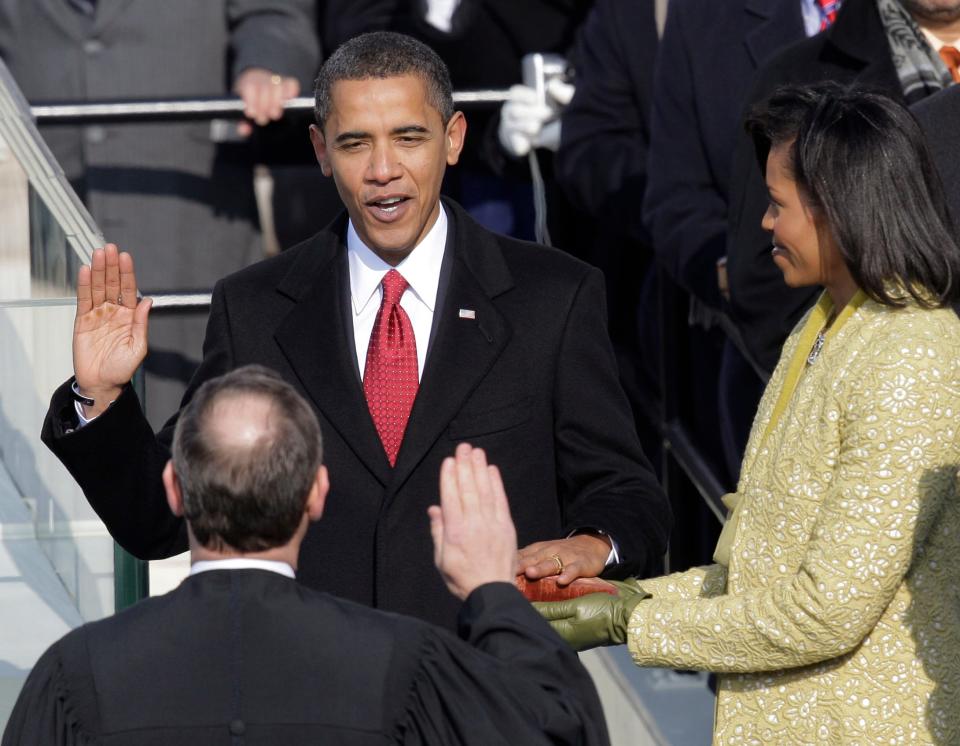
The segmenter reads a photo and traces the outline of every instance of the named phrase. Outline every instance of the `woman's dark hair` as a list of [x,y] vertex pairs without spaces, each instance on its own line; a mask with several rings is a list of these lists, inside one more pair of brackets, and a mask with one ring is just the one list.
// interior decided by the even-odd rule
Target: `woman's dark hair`
[[749,113],[745,127],[753,139],[762,170],[772,147],[789,145],[788,164],[803,199],[824,216],[853,278],[870,298],[887,306],[902,307],[910,296],[923,307],[945,306],[960,295],[960,249],[951,233],[952,226],[941,183],[919,125],[904,107],[883,94],[829,83],[781,87]]

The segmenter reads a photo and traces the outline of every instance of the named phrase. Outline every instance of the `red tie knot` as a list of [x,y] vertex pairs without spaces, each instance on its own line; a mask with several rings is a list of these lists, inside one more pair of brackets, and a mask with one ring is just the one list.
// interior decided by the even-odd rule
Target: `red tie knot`
[[403,276],[396,270],[392,269],[382,278],[383,296],[383,303],[391,305],[396,305],[409,285]]

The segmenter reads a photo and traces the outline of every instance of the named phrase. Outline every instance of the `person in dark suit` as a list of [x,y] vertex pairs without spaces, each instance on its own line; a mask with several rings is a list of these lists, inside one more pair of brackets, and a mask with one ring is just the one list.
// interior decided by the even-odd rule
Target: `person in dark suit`
[[[311,29],[313,14],[310,0],[167,0],[3,0],[0,4],[0,54],[27,99],[33,104],[69,101],[135,99],[202,98],[227,95],[231,85],[244,99],[248,116],[262,124],[282,114],[282,100],[295,95],[312,80],[318,64],[317,44]],[[152,292],[208,291],[219,278],[263,257],[253,183],[253,153],[228,120],[169,122],[98,122],[82,126],[46,125],[40,131],[79,197],[84,201],[101,229],[122,245],[137,245],[141,283]],[[199,314],[180,313],[154,320],[150,358],[145,363],[149,395],[146,403],[149,419],[158,427],[177,405],[201,357],[204,320]],[[197,249],[196,236],[203,236],[203,251]]]
[[651,232],[657,257],[675,281],[708,306],[719,309],[721,301],[715,266],[726,250],[731,158],[738,140],[743,110],[756,70],[786,45],[805,38],[801,0],[743,0],[719,3],[714,0],[671,0],[658,56],[651,113],[649,176],[643,204],[643,220]]
[[[693,382],[696,405],[690,408],[689,427],[704,450],[718,464],[729,489],[736,483],[743,451],[763,384],[741,351],[716,325],[715,311],[726,310],[721,288],[730,198],[730,170],[745,103],[756,71],[778,51],[818,29],[817,18],[807,19],[816,0],[741,0],[729,4],[705,0],[671,0],[658,59],[652,108],[649,186],[644,199],[643,220],[651,232],[656,257],[669,276],[686,291],[701,323],[690,325],[686,349],[701,373]],[[713,526],[712,516],[705,516],[707,525]]]
[[[531,579],[556,574],[561,584],[603,572],[615,575],[654,567],[664,551],[671,513],[639,445],[604,326],[603,281],[599,272],[557,251],[490,234],[454,203],[438,198],[445,167],[456,163],[467,127],[462,113],[454,112],[445,66],[427,46],[396,33],[380,32],[356,37],[327,60],[317,84],[317,124],[310,132],[324,173],[333,177],[349,214],[300,246],[226,278],[215,287],[203,362],[185,399],[205,380],[246,363],[263,363],[296,385],[315,404],[327,435],[329,463],[337,475],[329,518],[309,531],[302,546],[301,578],[306,584],[379,608],[402,612],[452,627],[457,608],[431,570],[431,552],[423,512],[433,499],[436,470],[457,441],[469,438],[502,464],[521,543],[520,567]],[[74,340],[75,378],[54,393],[42,437],[66,465],[118,542],[140,558],[168,557],[186,547],[185,525],[166,511],[160,481],[175,418],[155,437],[127,384],[146,347],[147,300],[137,302],[132,259],[110,246],[80,272],[79,287],[93,286],[92,301],[79,303]]]
[[647,180],[650,108],[653,97],[653,72],[657,49],[657,32],[653,0],[600,0],[589,13],[571,57],[575,67],[576,92],[561,116],[560,145],[556,158],[556,179],[574,205],[596,221],[593,243],[579,254],[604,271],[608,287],[610,330],[628,392],[638,414],[638,426],[650,419],[652,390],[656,389],[658,363],[656,335],[648,327],[656,321],[656,289],[648,280],[651,255],[649,236],[640,220],[637,205],[642,200]]
[[936,166],[943,184],[948,207],[955,226],[955,233],[960,230],[960,126],[960,86],[953,86],[941,92],[922,100],[911,108],[924,131]]
[[191,575],[174,592],[144,601],[112,618],[81,626],[47,649],[27,680],[3,735],[2,746],[54,746],[83,743],[139,744],[478,744],[608,744],[603,714],[590,678],[575,655],[513,586],[517,543],[502,480],[482,450],[461,444],[440,470],[440,503],[428,511],[437,570],[459,605],[459,637],[408,617],[383,613],[300,586],[294,578],[299,546],[310,524],[323,514],[329,481],[322,459],[321,434],[314,410],[290,385],[263,367],[247,366],[203,384],[183,411],[175,430],[172,459],[162,472],[167,504],[174,514],[186,517],[191,550]]
[[[953,83],[952,76],[933,46],[931,35],[951,25],[960,33],[960,2],[956,0],[845,0],[833,26],[823,33],[783,51],[760,70],[749,98],[752,104],[764,98],[780,85],[810,83],[829,80],[878,90],[911,105]],[[746,342],[758,363],[770,372],[779,358],[782,344],[804,311],[811,306],[816,294],[808,288],[795,289],[784,286],[780,272],[770,258],[770,242],[759,223],[767,203],[764,184],[749,138],[743,134],[737,148],[732,178],[734,184],[728,248],[728,267],[732,310]]]

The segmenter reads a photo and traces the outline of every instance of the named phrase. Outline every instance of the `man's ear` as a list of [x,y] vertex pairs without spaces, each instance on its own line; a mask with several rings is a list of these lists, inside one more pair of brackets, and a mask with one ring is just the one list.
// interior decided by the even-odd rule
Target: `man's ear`
[[332,168],[329,162],[329,153],[323,132],[317,125],[311,124],[309,128],[310,137],[318,163],[319,163],[323,174],[328,177],[332,176]]
[[326,497],[329,491],[329,478],[327,468],[321,465],[318,469],[310,492],[308,496],[305,510],[310,520],[314,522],[320,519],[324,510]]
[[467,123],[464,114],[460,111],[456,111],[448,122],[445,131],[445,136],[447,140],[447,149],[446,160],[447,164],[451,166],[457,163],[464,145],[467,127]]
[[183,501],[181,487],[173,466],[172,460],[168,460],[162,474],[162,479],[165,490],[168,505],[171,511],[174,515],[179,517],[183,515]]

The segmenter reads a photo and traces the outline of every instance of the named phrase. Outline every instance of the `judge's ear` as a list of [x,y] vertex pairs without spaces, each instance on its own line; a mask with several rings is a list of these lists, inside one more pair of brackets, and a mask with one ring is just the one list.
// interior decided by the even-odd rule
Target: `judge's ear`
[[323,131],[316,124],[311,124],[309,128],[310,138],[314,149],[315,155],[320,166],[323,174],[328,177],[332,176],[332,168],[329,161],[329,153]]
[[165,490],[167,502],[170,509],[174,515],[179,517],[183,515],[183,498],[179,480],[175,472],[173,465],[172,460],[168,460],[162,474],[162,479]]
[[327,468],[322,465],[318,469],[316,475],[306,502],[305,511],[309,517],[310,521],[314,522],[320,519],[324,510],[326,497],[329,491],[329,478]]

